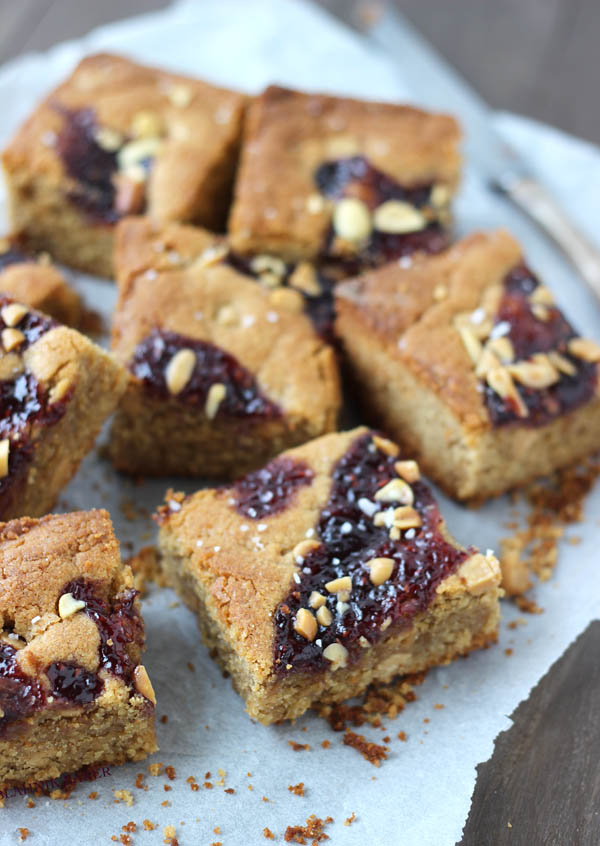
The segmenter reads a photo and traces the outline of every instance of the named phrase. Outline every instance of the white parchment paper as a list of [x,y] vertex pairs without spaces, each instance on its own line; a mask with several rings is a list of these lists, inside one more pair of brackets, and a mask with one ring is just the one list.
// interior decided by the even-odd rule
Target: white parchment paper
[[[518,613],[505,602],[499,646],[430,673],[418,692],[418,700],[382,731],[360,729],[377,742],[386,733],[393,738],[390,757],[379,770],[370,766],[314,715],[307,715],[294,726],[262,727],[248,720],[243,705],[201,645],[194,620],[169,591],[152,590],[144,603],[148,648],[145,660],[158,697],[158,715],[168,714],[167,724],[157,723],[161,751],[152,759],[176,767],[176,780],[147,777],[148,790],[134,788],[135,774],[146,770],[146,762],[112,770],[111,775],[81,787],[66,802],[37,799],[35,808],[26,808],[24,797],[9,799],[0,814],[0,845],[18,843],[18,827],[28,827],[32,844],[109,843],[127,821],[160,823],[160,829],[132,834],[132,843],[162,844],[164,825],[175,825],[180,844],[264,844],[263,827],[271,828],[281,842],[286,825],[302,823],[311,813],[336,819],[327,829],[334,843],[450,846],[460,838],[475,780],[475,766],[491,755],[495,736],[511,724],[508,716],[575,637],[598,615],[597,545],[600,490],[588,497],[586,524],[572,530],[584,539],[579,546],[563,544],[555,579],[536,588],[535,597],[545,612],[512,631],[506,626]],[[224,0],[201,2],[187,0],[166,11],[100,29],[80,41],[63,44],[44,54],[22,57],[0,71],[0,140],[2,144],[39,98],[86,53],[106,49],[252,91],[271,81],[374,98],[419,100],[419,91],[409,91],[386,57],[312,7],[293,0]],[[497,123],[591,237],[597,237],[600,155],[593,147],[531,122],[503,114]],[[477,174],[467,167],[457,215],[461,234],[480,227],[509,226],[526,246],[528,257],[584,334],[600,337],[600,310],[596,301],[544,238],[518,212],[485,190]],[[92,454],[60,500],[62,510],[108,506],[126,555],[155,539],[150,518],[126,519],[120,505],[129,499],[150,512],[162,500],[166,481],[133,485]],[[451,529],[462,542],[495,548],[511,509],[504,498],[473,513],[440,496]],[[115,297],[111,284],[77,276],[73,279],[90,304],[109,316]],[[201,785],[208,770],[215,788],[192,792],[185,778],[193,775]],[[113,790],[130,789],[135,805],[114,804]],[[294,796],[286,787],[304,781],[305,797]],[[294,752],[287,740],[310,744],[310,751]],[[401,729],[409,735],[406,744],[394,739]],[[355,812],[357,821],[347,828],[343,820]],[[226,772],[224,785],[217,785],[219,768]],[[92,789],[100,795],[95,802],[86,797]],[[326,737],[332,741],[329,750],[320,746]],[[176,485],[192,491],[193,484]]]

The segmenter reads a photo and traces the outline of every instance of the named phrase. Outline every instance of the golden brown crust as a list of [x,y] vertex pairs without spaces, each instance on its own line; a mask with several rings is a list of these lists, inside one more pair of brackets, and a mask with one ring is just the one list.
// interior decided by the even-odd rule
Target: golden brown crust
[[[65,123],[64,109],[73,110],[93,108],[100,127],[131,137],[140,114],[150,115],[157,128],[152,136],[161,139],[147,185],[148,212],[156,221],[193,220],[213,228],[223,226],[234,172],[246,99],[244,95],[194,79],[139,65],[119,56],[100,54],[85,58],[75,69],[71,76],[45,99],[20,129],[4,153],[3,162],[11,185],[13,222],[26,241],[37,248],[47,249],[63,261],[93,272],[108,273],[111,267],[110,226],[92,223],[69,204],[66,194],[74,185],[55,149],[55,138]],[[67,232],[69,243],[61,247],[51,209],[59,207],[74,213]],[[77,225],[82,232],[73,231]]]
[[369,417],[409,448],[430,475],[451,494],[462,499],[479,499],[495,495],[567,464],[598,448],[600,396],[596,395],[587,404],[540,427],[512,426],[493,428],[484,398],[481,380],[460,333],[457,317],[476,314],[482,320],[495,313],[505,275],[522,261],[521,247],[507,232],[499,231],[489,234],[479,233],[469,236],[444,253],[433,257],[419,256],[395,263],[343,283],[336,288],[336,330],[348,357]]
[[[270,457],[274,452],[334,428],[341,398],[335,353],[317,335],[309,318],[304,314],[302,294],[288,289],[285,301],[276,299],[281,290],[269,291],[220,260],[212,263],[206,258],[221,246],[221,240],[200,229],[176,225],[159,228],[142,218],[125,220],[118,226],[116,256],[119,290],[119,299],[114,319],[112,348],[118,360],[126,366],[139,343],[156,327],[216,345],[234,356],[254,377],[262,393],[281,408],[284,417],[253,429],[255,442],[251,448],[240,440],[239,428],[227,432],[227,421],[219,421],[206,432],[206,443],[200,443],[202,411],[190,411],[188,420],[179,400],[160,401],[157,407],[143,397],[139,384],[132,378],[116,424],[113,454],[119,466],[131,470],[137,460],[140,471],[153,472],[155,463],[168,473],[176,457],[166,439],[182,442],[190,425],[199,430],[195,463],[182,453],[178,472],[236,475]],[[152,444],[138,446],[138,456],[132,455],[132,428],[145,407],[152,431]],[[171,433],[162,411],[179,423]],[[165,429],[158,427],[157,414]],[[190,450],[194,446],[191,431]]]
[[274,252],[295,260],[315,257],[322,247],[331,219],[331,208],[326,204],[320,211],[307,208],[307,198],[315,194],[314,171],[325,161],[359,154],[403,185],[444,184],[452,194],[458,183],[460,160],[458,145],[460,135],[457,123],[451,117],[431,114],[406,106],[303,93],[271,85],[249,108],[244,133],[244,143],[229,226],[233,247],[240,252]]
[[[231,489],[203,490],[182,500],[179,510],[172,510],[161,517],[160,545],[168,577],[184,599],[198,614],[203,635],[217,651],[220,660],[232,674],[235,686],[244,694],[250,715],[264,722],[298,716],[315,700],[347,698],[358,693],[370,681],[391,671],[399,648],[381,647],[388,664],[379,668],[369,649],[343,683],[344,672],[337,671],[335,686],[331,687],[331,672],[317,675],[293,673],[280,682],[274,674],[274,611],[289,593],[294,574],[301,570],[293,547],[313,536],[321,511],[328,499],[332,482],[332,469],[356,439],[369,430],[363,427],[351,431],[326,435],[283,455],[307,463],[314,475],[310,485],[298,488],[293,500],[283,511],[254,521],[238,513],[230,504]],[[473,631],[461,632],[462,641],[458,651],[470,648],[472,638],[482,634],[484,640],[493,638],[497,622],[497,589],[500,574],[496,560],[473,555],[452,575],[439,584],[437,604],[478,603],[480,596],[487,611],[473,616]],[[457,651],[451,641],[432,657],[432,662],[450,659]],[[482,558],[490,574],[484,574],[476,565]],[[294,687],[295,693],[291,702],[283,692]],[[406,649],[406,631],[398,636]]]
[[[74,662],[89,672],[98,674],[105,684],[98,697],[84,708],[70,704],[66,710],[53,708],[52,700],[25,719],[10,722],[8,734],[0,734],[0,787],[30,779],[40,780],[94,761],[119,761],[142,757],[156,748],[153,726],[153,710],[149,702],[125,681],[109,673],[99,663],[100,634],[94,620],[80,609],[67,616],[61,600],[69,583],[81,579],[94,584],[94,593],[111,607],[124,592],[133,588],[133,576],[129,567],[121,564],[119,546],[108,514],[104,509],[60,515],[50,515],[40,520],[24,518],[0,524],[0,641],[16,649],[18,667],[47,690],[50,685],[44,669],[57,662]],[[141,644],[130,643],[128,649],[131,659],[138,664]],[[111,738],[105,738],[96,729],[104,724],[111,725]],[[75,742],[70,746],[65,734]],[[134,607],[139,614],[139,604],[136,600]],[[92,741],[84,739],[87,731]]]
[[42,311],[60,322],[76,328],[81,323],[83,315],[82,303],[77,293],[68,284],[63,274],[44,259],[39,259],[7,265],[0,273],[0,291],[8,294],[16,300],[35,309]]

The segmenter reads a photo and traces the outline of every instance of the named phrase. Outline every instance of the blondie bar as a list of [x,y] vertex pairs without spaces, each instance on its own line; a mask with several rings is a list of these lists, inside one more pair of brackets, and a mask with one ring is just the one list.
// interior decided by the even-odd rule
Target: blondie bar
[[23,518],[0,525],[0,790],[12,784],[38,783],[95,763],[118,763],[140,759],[156,750],[154,715],[155,696],[140,656],[144,645],[144,627],[130,567],[121,565],[119,548],[108,513],[102,510],[48,516],[38,520]]
[[126,385],[126,373],[108,354],[76,331],[62,326],[43,314],[0,293],[0,518],[4,520],[25,515],[35,517],[46,513],[53,507],[60,491],[74,475],[82,459],[91,449],[103,423],[115,408]]
[[50,263],[48,255],[42,254],[36,258],[26,255],[17,244],[8,239],[0,239],[0,291],[8,295],[34,309],[42,311],[60,322],[76,328],[82,323],[83,310],[80,298],[74,289],[70,287],[62,273]]
[[598,384],[599,344],[579,337],[555,303],[552,294],[526,265],[519,245],[507,232],[471,235],[442,255],[416,257],[410,265],[394,263],[341,284],[336,290],[337,331],[369,415],[416,456],[428,474],[456,498],[478,500],[501,493],[575,461],[600,448],[600,394]]
[[229,229],[233,248],[239,253],[274,253],[290,261],[308,259],[351,266],[375,265],[418,250],[435,252],[448,244],[449,205],[459,179],[459,130],[453,118],[428,113],[406,106],[303,93],[271,86],[249,107]]
[[129,369],[130,379],[113,425],[110,452],[116,467],[127,472],[152,475],[177,474],[231,478],[262,464],[279,451],[334,429],[340,402],[339,379],[334,351],[320,337],[306,312],[302,293],[290,287],[262,285],[230,261],[224,240],[197,228],[174,223],[160,228],[144,217],[122,221],[117,231],[116,256],[119,296],[113,327],[113,351],[118,360]]
[[112,275],[112,234],[115,222],[123,215],[145,212],[160,221],[191,220],[215,229],[224,226],[237,157],[245,96],[197,80],[138,65],[120,56],[101,54],[85,58],[66,81],[50,94],[20,129],[2,156],[9,189],[13,229],[21,235],[31,250],[46,250],[63,263],[103,276]]
[[498,623],[499,569],[496,558],[457,545],[447,530],[429,488],[421,481],[418,464],[400,452],[395,444],[363,427],[350,432],[327,435],[285,453],[227,488],[204,490],[188,497],[170,492],[157,516],[163,565],[168,578],[185,602],[196,612],[203,638],[245,700],[249,715],[265,724],[297,717],[316,702],[335,702],[358,694],[372,681],[387,681],[397,674],[418,672],[495,641]]

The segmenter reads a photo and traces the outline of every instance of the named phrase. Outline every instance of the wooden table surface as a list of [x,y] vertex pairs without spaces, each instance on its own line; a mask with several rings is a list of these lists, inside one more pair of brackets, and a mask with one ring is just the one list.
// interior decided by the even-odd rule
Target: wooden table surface
[[[600,699],[600,621],[590,626],[514,712],[512,728],[498,737],[492,759],[479,766],[473,801],[460,846],[598,846],[600,842],[600,721],[597,716]],[[400,9],[446,57],[473,83],[492,106],[535,117],[600,144],[600,112],[596,90],[598,84],[597,55],[600,32],[600,0],[405,0],[396,0]],[[97,25],[168,5],[163,0],[0,0],[0,62],[30,50],[44,49],[63,39],[79,37]],[[346,0],[320,0],[321,4],[353,26],[360,25],[357,3]]]

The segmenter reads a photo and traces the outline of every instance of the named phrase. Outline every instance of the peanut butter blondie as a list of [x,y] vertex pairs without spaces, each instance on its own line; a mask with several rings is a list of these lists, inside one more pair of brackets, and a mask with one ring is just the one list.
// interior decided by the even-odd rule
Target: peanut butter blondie
[[82,323],[83,310],[80,298],[74,289],[70,287],[62,273],[51,264],[47,254],[42,254],[35,258],[24,253],[16,243],[6,238],[0,240],[0,291],[34,309],[42,311],[60,322],[76,328]]
[[107,511],[98,510],[46,516],[40,520],[25,518],[0,524],[0,790],[14,784],[38,783],[95,763],[118,763],[140,759],[156,750],[153,688],[139,657],[144,646],[144,626],[130,568],[121,564],[119,546]]
[[368,412],[390,434],[412,451],[429,475],[457,499],[480,500],[500,493],[576,461],[600,448],[600,394],[598,382],[599,344],[578,336],[555,303],[552,293],[525,264],[520,246],[507,232],[471,235],[440,256],[416,256],[410,265],[395,263],[343,283],[336,289],[337,331]]
[[420,478],[419,466],[393,443],[366,428],[328,435],[285,453],[229,487],[202,491],[188,497],[170,492],[158,514],[162,560],[169,581],[197,615],[203,638],[244,698],[249,715],[264,724],[297,717],[314,703],[340,701],[360,693],[370,682],[390,680],[394,675],[422,671],[495,641],[498,623],[499,567],[494,555],[459,546],[448,532],[430,490]]
[[113,412],[126,385],[126,373],[108,354],[75,330],[62,326],[43,314],[0,293],[0,519],[5,520],[25,515],[35,517],[45,514],[53,507],[59,493],[75,473],[83,457],[90,451],[105,419]]
[[340,402],[339,376],[334,352],[319,335],[305,309],[305,299],[299,291],[289,287],[262,284],[232,263],[224,240],[198,228],[173,223],[159,228],[146,218],[131,218],[119,224],[116,240],[116,260],[119,294],[113,329],[113,352],[129,372],[129,383],[113,424],[110,453],[116,467],[126,472],[154,475],[176,474],[232,478],[258,466],[282,450],[334,429]]
[[420,249],[433,253],[448,245],[449,204],[458,182],[460,165],[458,125],[451,117],[431,114],[406,106],[303,93],[271,86],[249,106],[229,228],[233,249],[241,253],[274,253],[289,261],[316,260],[353,267],[377,265]]
[[140,65],[118,56],[103,54],[86,57],[67,80],[50,94],[25,123],[2,155],[9,188],[13,229],[20,233],[31,250],[46,250],[63,263],[103,276],[112,276],[112,234],[115,222],[123,215],[145,212],[158,221],[195,221],[210,228],[222,228],[226,218],[239,143],[245,96],[207,83]]

